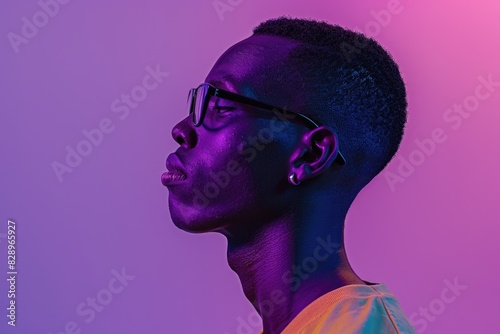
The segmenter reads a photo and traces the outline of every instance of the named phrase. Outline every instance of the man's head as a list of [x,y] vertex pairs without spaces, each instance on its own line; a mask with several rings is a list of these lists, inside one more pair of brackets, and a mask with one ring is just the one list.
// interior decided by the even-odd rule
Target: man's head
[[[204,124],[195,128],[190,115],[173,127],[172,135],[181,146],[176,152],[187,177],[184,181],[170,185],[169,203],[173,221],[178,227],[191,232],[220,231],[229,234],[249,231],[268,221],[284,216],[294,206],[304,206],[318,200],[327,206],[342,206],[346,210],[363,187],[385,167],[397,151],[403,134],[407,107],[405,87],[397,66],[390,56],[377,42],[362,35],[328,23],[299,19],[279,18],[264,22],[254,29],[253,35],[229,48],[216,62],[205,81],[216,87],[294,112],[306,115],[321,126],[315,128],[257,107],[216,97],[209,99]],[[339,149],[347,160],[345,165],[339,164],[337,157]],[[293,186],[288,181],[291,174],[301,185]]]

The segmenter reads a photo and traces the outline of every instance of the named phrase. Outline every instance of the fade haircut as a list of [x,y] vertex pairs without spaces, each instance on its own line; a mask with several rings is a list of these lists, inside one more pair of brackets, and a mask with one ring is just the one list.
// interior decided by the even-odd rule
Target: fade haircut
[[299,46],[292,50],[286,63],[279,65],[298,71],[303,81],[302,89],[308,111],[303,111],[322,124],[331,126],[339,138],[340,150],[346,156],[348,170],[344,181],[358,191],[383,170],[398,150],[402,138],[407,117],[407,103],[405,86],[397,65],[390,55],[373,39],[339,26],[316,20],[279,17],[261,23],[253,29],[253,35],[271,35],[283,37],[299,42]]

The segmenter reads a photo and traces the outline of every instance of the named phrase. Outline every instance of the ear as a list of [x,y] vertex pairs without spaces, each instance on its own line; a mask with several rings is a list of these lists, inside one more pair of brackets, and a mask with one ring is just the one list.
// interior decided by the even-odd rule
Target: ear
[[325,172],[337,158],[339,151],[338,139],[333,129],[328,126],[321,126],[303,134],[299,143],[293,152],[290,158],[290,166],[289,175],[295,173],[297,182],[301,182]]

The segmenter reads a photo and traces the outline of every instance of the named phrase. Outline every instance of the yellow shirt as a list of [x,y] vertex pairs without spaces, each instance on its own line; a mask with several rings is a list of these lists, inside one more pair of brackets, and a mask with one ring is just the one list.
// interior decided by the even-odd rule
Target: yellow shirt
[[[319,297],[303,309],[287,326],[281,334],[328,334],[332,333],[349,334],[417,334],[404,313],[394,295],[389,292],[384,284],[369,283],[373,285],[354,284],[347,285],[331,291]],[[262,330],[259,334],[264,334]]]

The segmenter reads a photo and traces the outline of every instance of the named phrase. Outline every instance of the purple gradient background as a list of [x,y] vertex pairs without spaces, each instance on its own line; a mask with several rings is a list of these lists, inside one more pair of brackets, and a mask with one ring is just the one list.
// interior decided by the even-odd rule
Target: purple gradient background
[[[386,9],[389,1],[243,1],[220,19],[211,1],[71,1],[15,55],[6,35],[11,31],[20,34],[23,16],[31,17],[39,8],[37,1],[3,1],[0,10],[0,78],[1,82],[0,151],[0,277],[6,276],[6,227],[8,218],[17,221],[18,255],[17,327],[6,325],[7,290],[6,279],[0,279],[0,333],[61,333],[68,321],[76,321],[84,333],[237,333],[238,317],[246,318],[254,310],[243,294],[237,278],[225,261],[226,240],[218,234],[192,235],[179,230],[172,224],[167,207],[168,190],[159,183],[167,154],[178,148],[169,131],[186,113],[185,100],[188,89],[202,82],[219,55],[234,43],[250,35],[253,27],[265,19],[282,15],[322,19],[364,32],[367,23],[375,20],[369,11]],[[442,127],[448,138],[392,192],[382,173],[361,192],[348,215],[346,230],[347,253],[354,269],[364,280],[386,283],[409,315],[439,298],[445,281],[456,278],[468,288],[427,326],[425,333],[497,333],[500,326],[499,279],[500,164],[498,132],[500,124],[500,88],[455,130],[443,120],[444,111],[473,93],[480,75],[500,81],[500,4],[496,1],[421,1],[401,0],[402,11],[374,36],[392,54],[400,66],[409,94],[409,121],[399,156],[407,158],[417,147],[413,140],[429,138],[433,128]],[[66,145],[74,146],[84,138],[80,131],[96,128],[102,118],[111,118],[116,128],[60,183],[51,167],[53,161],[64,162]],[[157,66],[171,74],[123,121],[109,109],[111,102],[141,83],[147,66]],[[136,278],[89,323],[75,313],[76,306],[106,287],[113,269],[124,269]],[[387,169],[396,173],[399,162],[396,158]]]

